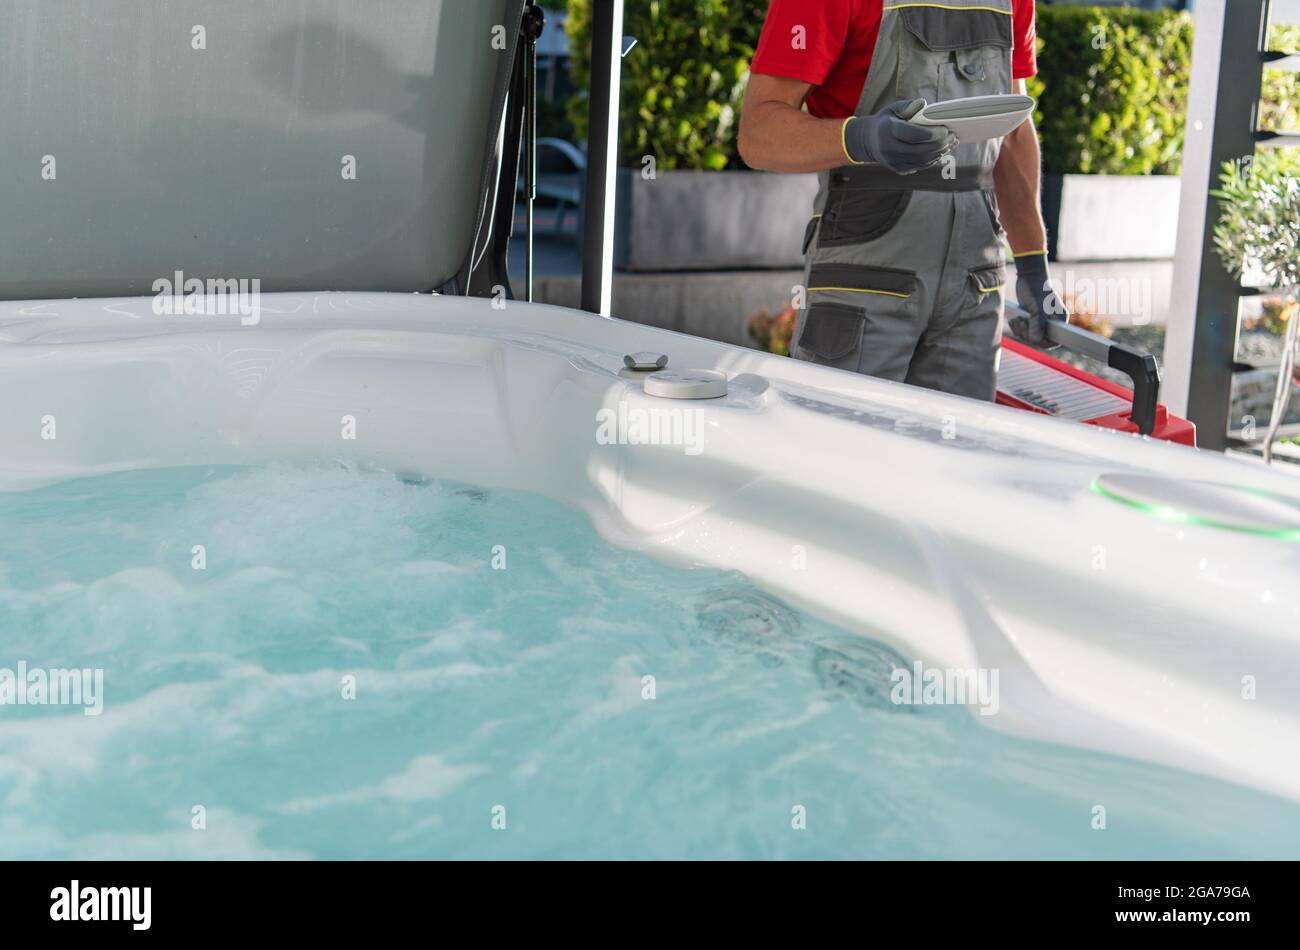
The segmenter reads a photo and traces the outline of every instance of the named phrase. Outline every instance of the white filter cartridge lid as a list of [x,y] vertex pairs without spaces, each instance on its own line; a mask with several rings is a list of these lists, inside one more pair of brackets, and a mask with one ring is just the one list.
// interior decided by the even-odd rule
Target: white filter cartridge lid
[[644,390],[647,395],[678,399],[702,399],[723,397],[727,394],[727,377],[723,373],[715,371],[686,369],[687,370],[663,370],[653,373],[646,377]]

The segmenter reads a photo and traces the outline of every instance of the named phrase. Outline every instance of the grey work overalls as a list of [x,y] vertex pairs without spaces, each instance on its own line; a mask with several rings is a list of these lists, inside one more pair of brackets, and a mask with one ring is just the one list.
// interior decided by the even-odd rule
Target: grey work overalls
[[[944,163],[911,175],[897,175],[879,164],[846,165],[821,174],[821,188],[805,239],[805,306],[798,315],[793,354],[800,359],[985,400],[994,398],[1005,258],[992,181],[1000,140],[960,145]],[[885,2],[879,34],[856,115],[874,114],[898,99],[924,98],[928,102],[1011,92],[1012,0],[945,0],[931,3]]]

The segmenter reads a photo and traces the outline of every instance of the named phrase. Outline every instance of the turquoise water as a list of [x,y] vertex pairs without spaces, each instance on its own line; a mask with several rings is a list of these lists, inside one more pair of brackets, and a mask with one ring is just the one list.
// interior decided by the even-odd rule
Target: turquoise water
[[[102,714],[68,706],[0,705],[0,857],[548,857],[1115,857],[1300,856],[1300,807],[1188,774],[1001,736],[956,707],[897,707],[889,702],[889,670],[903,657],[786,607],[732,573],[676,570],[603,544],[580,513],[536,496],[414,480],[346,467],[194,468],[113,474],[0,497],[0,668],[102,668]],[[1092,829],[1095,805],[1106,807],[1106,829]],[[196,544],[205,548],[206,568],[194,570]],[[355,677],[355,698],[345,698],[345,677]]]

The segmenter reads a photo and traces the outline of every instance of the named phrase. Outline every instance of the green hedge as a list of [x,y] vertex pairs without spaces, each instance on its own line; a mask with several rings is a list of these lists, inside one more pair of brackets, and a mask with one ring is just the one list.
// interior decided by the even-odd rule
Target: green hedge
[[[626,166],[639,166],[644,155],[653,155],[659,169],[719,169],[742,166],[736,151],[736,133],[750,61],[754,53],[767,7],[767,0],[632,0],[626,4],[624,33],[639,40],[623,62],[620,134],[620,158]],[[566,27],[572,50],[573,79],[578,89],[589,87],[589,72],[591,0],[570,0]],[[587,103],[584,95],[571,101],[569,114],[579,138],[586,138]]]
[[[1265,69],[1263,75],[1263,87],[1259,127],[1269,130],[1282,131],[1300,129],[1300,73],[1292,71],[1275,69]],[[1271,29],[1269,48],[1275,50],[1293,51],[1300,49],[1300,26],[1275,24]]]
[[[1193,23],[1186,13],[1089,6],[1040,6],[1038,10],[1039,75],[1029,81],[1029,91],[1040,101],[1036,116],[1042,141],[1044,169],[1050,173],[1177,174],[1180,167]],[[653,155],[660,169],[717,169],[741,167],[735,141],[748,66],[759,37],[768,0],[628,0],[625,31],[639,42],[624,61],[619,154],[624,165],[637,166],[645,155]],[[1300,81],[1294,73],[1267,72],[1263,114],[1266,127],[1295,127],[1300,104]],[[569,0],[568,32],[572,48],[575,84],[584,90],[589,82],[590,0]],[[569,113],[579,138],[586,137],[586,99],[581,95],[569,103]],[[1300,30],[1275,30],[1274,48],[1296,48]]]
[[1040,8],[1038,17],[1040,75],[1029,81],[1029,91],[1040,102],[1035,117],[1039,130],[1046,173],[1141,174],[1176,174],[1180,167],[1192,38],[1192,18],[1186,14],[1084,6]]

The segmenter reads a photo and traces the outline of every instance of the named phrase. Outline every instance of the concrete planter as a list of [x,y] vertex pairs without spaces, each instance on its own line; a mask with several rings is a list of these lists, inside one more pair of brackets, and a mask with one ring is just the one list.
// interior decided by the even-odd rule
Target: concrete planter
[[1175,176],[1046,175],[1043,180],[1043,202],[1052,259],[1066,261],[1148,259],[1168,259],[1174,256],[1181,180]]
[[[746,171],[702,172],[668,170],[647,181],[636,168],[619,170],[614,264],[621,270],[636,272],[794,268],[802,266],[801,241],[817,187],[816,175],[780,175]],[[1180,183],[1175,176],[1045,175],[1043,183],[1043,201],[1053,259],[1065,261],[1170,259],[1174,256]]]
[[615,267],[632,272],[796,268],[802,266],[801,243],[817,190],[816,175],[783,175],[744,171],[703,172],[685,171],[660,172],[653,181],[643,178],[639,169],[624,169],[619,171],[615,241]]

